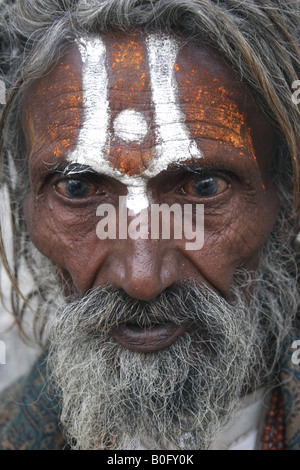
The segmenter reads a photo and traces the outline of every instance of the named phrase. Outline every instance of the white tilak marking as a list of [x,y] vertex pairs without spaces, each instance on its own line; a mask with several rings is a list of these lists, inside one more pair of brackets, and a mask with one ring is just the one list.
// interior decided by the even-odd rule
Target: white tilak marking
[[168,167],[172,163],[188,160],[190,158],[202,158],[202,154],[195,141],[191,140],[190,136],[185,124],[185,116],[181,111],[178,104],[178,95],[174,69],[179,48],[179,44],[177,40],[168,36],[163,36],[156,34],[150,34],[146,40],[149,59],[149,63],[152,91],[153,100],[155,107],[155,117],[157,129],[158,151],[158,158],[154,159],[147,172],[156,175]]
[[[112,167],[107,158],[111,140],[109,131],[110,113],[108,98],[108,77],[106,67],[106,47],[104,41],[100,38],[83,38],[77,41],[83,62],[83,77],[84,107],[85,113],[84,122],[79,134],[77,147],[68,157],[69,161],[91,166],[96,172],[116,179],[128,187],[127,202],[127,208],[137,214],[142,210],[148,207],[150,203],[147,194],[147,183],[149,179],[155,177],[162,171],[167,169],[170,164],[194,158],[201,158],[202,154],[195,142],[191,138],[184,122],[185,118],[178,105],[177,85],[175,79],[174,68],[179,47],[178,42],[173,38],[156,34],[150,34],[146,39],[148,53],[153,102],[155,106],[155,117],[157,132],[157,158],[153,159],[149,167],[140,176],[129,176]],[[144,139],[148,131],[148,125],[142,114],[132,110],[124,110],[116,119],[114,123],[115,136],[127,141],[136,141],[140,144]],[[133,132],[131,126],[136,127]]]
[[115,136],[127,142],[133,142],[142,143],[146,136],[148,132],[148,125],[146,120],[142,113],[136,111],[132,109],[128,109],[121,112],[116,118],[114,122],[114,130]]
[[[75,150],[68,155],[68,160],[73,163],[77,163],[88,165],[100,174],[112,177],[128,186],[127,208],[137,214],[143,209],[149,207],[149,202],[146,190],[147,181],[141,176],[135,177],[127,175],[112,167],[107,158],[111,139],[109,131],[110,112],[108,98],[108,78],[106,66],[106,47],[102,38],[81,38],[78,42],[79,50],[81,54],[83,65],[82,77],[83,87],[84,113],[85,112],[83,125],[80,131],[77,145]],[[139,124],[141,132],[141,120]]]
[[[148,125],[146,120],[142,113],[129,109],[121,112],[114,121],[114,128],[115,136],[127,142],[133,142],[142,143],[148,132]],[[137,178],[141,183],[137,186],[128,185],[128,191],[126,204],[128,209],[132,211],[136,214],[140,213],[141,211],[149,206],[149,201],[147,195],[145,179]]]
[[104,163],[106,159],[104,153],[107,149],[109,145],[109,134],[108,130],[109,118],[108,89],[108,79],[105,65],[106,55],[106,46],[101,38],[91,38],[78,40],[78,45],[81,55],[83,63],[83,73],[82,77],[85,115],[83,125],[79,133],[78,144],[76,148],[68,158],[73,162],[89,165],[97,171],[102,172]]
[[127,208],[132,211],[136,214],[139,214],[142,210],[147,208],[150,203],[149,199],[147,195],[147,187],[146,189],[147,182],[141,178],[137,186],[128,185],[127,201],[126,202]]

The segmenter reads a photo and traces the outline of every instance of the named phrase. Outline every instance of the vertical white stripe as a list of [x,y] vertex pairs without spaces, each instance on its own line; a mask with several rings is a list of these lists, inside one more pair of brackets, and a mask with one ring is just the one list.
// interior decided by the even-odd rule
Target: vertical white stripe
[[6,89],[4,81],[0,80],[0,105],[4,105],[6,102]]
[[196,142],[191,139],[185,123],[185,115],[181,112],[178,101],[177,85],[174,70],[179,48],[179,44],[176,39],[169,36],[164,36],[157,34],[151,34],[146,38],[147,50],[149,59],[150,75],[153,101],[155,108],[155,118],[157,129],[158,158],[152,162],[156,174],[165,169],[172,163],[187,160],[190,158],[201,158],[202,154],[198,148]]
[[[178,102],[178,94],[174,68],[180,44],[173,38],[156,34],[149,34],[146,39],[146,43],[149,61],[152,98],[155,109],[156,139],[157,158],[153,158],[148,168],[138,176],[129,176],[112,167],[108,159],[111,139],[109,130],[110,118],[110,110],[108,96],[108,77],[106,65],[107,52],[104,40],[99,37],[81,38],[78,42],[83,64],[82,76],[84,117],[76,148],[68,157],[69,161],[91,166],[97,173],[113,177],[128,187],[127,208],[137,214],[150,205],[146,189],[147,181],[167,169],[170,164],[195,158],[202,158],[202,153],[198,148],[196,142],[191,139],[185,123],[185,115],[181,112]],[[139,121],[138,135],[138,141],[145,137],[147,130],[143,128],[141,133],[141,125]]]
[[81,38],[78,42],[79,50],[81,54],[83,65],[82,73],[84,117],[82,126],[80,131],[76,148],[68,157],[69,161],[90,166],[100,174],[112,177],[124,184],[128,186],[127,208],[137,214],[143,209],[149,206],[149,202],[146,192],[146,187],[147,181],[141,176],[134,177],[126,175],[115,168],[111,165],[108,159],[110,148],[110,143],[111,137],[109,132],[110,114],[110,110],[108,98],[108,78],[106,62],[107,53],[105,44],[102,38]]
[[81,54],[83,65],[82,73],[84,117],[82,126],[80,131],[76,148],[68,157],[69,161],[91,166],[94,170],[100,174],[112,177],[128,186],[127,208],[137,214],[142,210],[149,206],[149,202],[146,192],[146,188],[147,180],[140,175],[136,177],[127,175],[121,172],[112,166],[108,159],[109,154],[111,137],[109,132],[110,112],[108,97],[108,78],[106,62],[107,53],[105,44],[102,38],[81,38],[78,42],[79,50]]
[[81,39],[77,42],[81,55],[83,64],[82,79],[83,91],[84,121],[79,134],[77,149],[70,155],[69,159],[73,162],[89,165],[97,171],[102,172],[103,164],[107,157],[109,142],[109,114],[108,91],[108,80],[106,66],[106,47],[104,41],[98,37],[97,38]]

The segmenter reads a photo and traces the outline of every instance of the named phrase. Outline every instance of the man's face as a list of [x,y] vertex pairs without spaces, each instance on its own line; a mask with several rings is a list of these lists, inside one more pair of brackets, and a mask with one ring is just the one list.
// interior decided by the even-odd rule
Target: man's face
[[[257,267],[262,248],[274,224],[278,209],[278,199],[270,171],[274,140],[273,132],[239,78],[216,53],[195,43],[155,34],[128,34],[118,33],[95,39],[86,38],[73,45],[60,62],[28,91],[23,107],[23,123],[28,147],[31,188],[24,205],[29,233],[37,248],[58,267],[66,285],[66,294],[73,292],[80,298],[89,290],[108,286],[123,289],[130,297],[147,301],[153,299],[170,286],[189,280],[209,287],[229,301],[231,280],[239,266],[251,271]],[[98,206],[105,203],[114,206],[118,218],[119,196],[124,196],[132,217],[137,217],[142,209],[150,210],[152,204],[204,204],[204,244],[201,250],[187,250],[185,239],[112,239],[100,240],[96,234]],[[154,350],[159,342],[154,336],[150,347]],[[141,336],[138,350],[143,351]],[[167,337],[175,333],[164,331]]]
[[[131,34],[118,33],[79,39],[52,70],[29,89],[23,101],[23,125],[27,143],[31,186],[24,202],[24,211],[30,237],[38,249],[53,262],[67,299],[63,306],[49,316],[50,346],[48,365],[62,394],[61,422],[75,449],[126,448],[140,444],[155,448],[208,448],[220,426],[227,422],[243,394],[263,384],[270,375],[281,352],[281,346],[292,321],[293,309],[286,294],[293,282],[285,269],[286,258],[273,228],[278,214],[278,194],[271,177],[271,164],[274,147],[274,133],[239,78],[214,51],[192,42],[160,34]],[[127,236],[133,223],[145,234],[145,213],[152,220],[152,207],[162,205],[180,208],[193,207],[191,228],[197,228],[197,208],[204,205],[204,243],[201,249],[190,249],[190,238],[185,231],[177,238],[171,229],[169,237],[152,237],[152,227],[150,236]],[[117,236],[99,237],[99,213],[114,208]],[[170,217],[170,224],[176,226],[175,214]],[[124,237],[124,206],[127,219]]]

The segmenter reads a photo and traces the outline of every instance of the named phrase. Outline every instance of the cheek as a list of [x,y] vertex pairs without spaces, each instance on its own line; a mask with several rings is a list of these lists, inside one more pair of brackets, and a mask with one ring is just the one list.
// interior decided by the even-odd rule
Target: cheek
[[223,294],[225,298],[230,298],[230,286],[237,269],[241,268],[250,271],[257,269],[263,247],[275,224],[278,212],[279,200],[275,188],[267,195],[262,195],[260,200],[250,204],[240,199],[227,211],[210,211],[206,209],[204,218],[205,232],[205,238],[203,248],[197,252],[185,251],[185,257],[190,260],[206,283]]
[[56,210],[52,208],[46,203],[41,201],[36,202],[34,197],[28,196],[24,204],[24,213],[30,238],[38,250],[54,264],[57,269],[58,281],[62,288],[64,295],[68,296],[75,293],[80,297],[93,285],[93,281],[97,268],[103,264],[107,250],[107,245],[104,241],[100,241],[96,234],[96,208],[91,208],[80,212],[68,210],[60,208]]
[[24,202],[24,213],[28,231],[31,239],[38,250],[56,264],[66,268],[73,262],[75,266],[79,259],[85,259],[87,255],[87,251],[93,251],[94,247],[98,240],[96,236],[96,208],[83,209],[80,214],[76,211],[67,210],[63,208],[56,208],[41,199],[36,199],[35,196],[28,195]]

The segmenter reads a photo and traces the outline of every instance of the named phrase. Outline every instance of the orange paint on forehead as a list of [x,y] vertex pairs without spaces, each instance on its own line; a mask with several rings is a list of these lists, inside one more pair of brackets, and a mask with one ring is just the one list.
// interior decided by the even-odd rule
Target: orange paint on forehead
[[[82,96],[81,85],[81,80],[79,80],[78,74],[76,74],[70,70],[70,65],[66,65],[66,67],[62,61],[59,66],[59,73],[67,75],[67,79],[64,84],[64,88],[58,90],[62,94],[58,103],[58,110],[63,113],[68,113],[68,117],[65,124],[62,125],[60,121],[53,121],[48,127],[49,132],[54,140],[58,143],[54,149],[54,153],[57,157],[65,155],[70,148],[72,143],[76,142],[81,121]],[[62,130],[66,135],[67,137],[60,140],[60,125]]]
[[[103,36],[106,49],[106,63],[98,67],[106,67],[108,83],[108,94],[107,99],[109,108],[108,127],[109,146],[105,147],[103,157],[109,161],[112,166],[128,176],[139,175],[146,169],[153,158],[157,156],[156,151],[160,143],[157,132],[158,126],[155,115],[157,103],[153,103],[153,90],[150,84],[150,67],[145,35],[141,34],[130,35],[120,33]],[[200,150],[204,142],[219,151],[221,145],[228,155],[228,148],[237,150],[241,156],[248,155],[255,161],[255,155],[247,113],[247,107],[243,105],[245,98],[244,88],[238,89],[238,82],[232,71],[227,73],[225,65],[214,59],[214,55],[210,56],[211,60],[207,60],[207,55],[202,54],[203,49],[195,44],[188,44],[179,48],[179,54],[174,62],[170,61],[177,83],[170,83],[185,125],[192,140],[196,141]],[[74,46],[70,51],[49,74],[36,83],[26,110],[26,117],[33,150],[44,150],[45,146],[55,157],[69,156],[76,148],[80,130],[83,126],[85,112],[84,107],[82,62],[78,48]],[[122,113],[132,111],[146,123],[146,134],[140,141],[123,137],[121,132],[116,132],[115,123]],[[165,127],[174,125],[171,114],[166,119]],[[187,151],[187,161],[191,158]],[[236,151],[231,158],[236,158]],[[174,162],[177,157],[174,151]]]
[[30,127],[30,138],[32,146],[32,152],[39,150],[41,146],[47,146],[47,149],[52,151],[54,156],[59,157],[65,156],[68,152],[75,148],[81,124],[83,96],[82,88],[80,67],[72,61],[69,54],[65,59],[61,60],[57,66],[47,75],[34,84],[32,91],[33,98],[28,104],[25,118]]
[[232,86],[228,87],[229,80],[225,73],[221,76],[217,68],[216,76],[213,71],[208,71],[202,66],[197,65],[197,58],[194,58],[193,63],[189,60],[185,60],[184,55],[188,48],[182,51],[175,67],[175,72],[179,87],[179,93],[182,108],[185,114],[189,129],[194,139],[209,139],[216,140],[220,144],[224,143],[239,151],[241,156],[246,154],[256,161],[251,133],[251,129],[247,121],[246,111],[242,109],[237,100],[241,99],[245,99],[245,94],[242,96],[237,87]]
[[[130,35],[119,33],[120,34],[109,35],[106,40],[107,50],[107,63],[109,82],[109,93],[108,97],[110,105],[111,115],[111,125],[110,129],[112,137],[109,160],[113,167],[131,176],[140,174],[148,165],[152,157],[151,151],[142,151],[140,143],[134,140],[127,142],[115,134],[113,126],[115,120],[123,111],[132,110],[140,114],[143,119],[148,123],[153,119],[153,112],[149,107],[151,100],[151,91],[149,83],[149,77],[144,39],[140,34]],[[147,134],[143,142],[143,148],[150,148],[155,145],[154,136]]]
[[[226,69],[214,75],[214,61],[203,68],[203,63],[189,60],[195,49],[202,50],[197,46],[188,44],[182,47],[173,66],[176,80],[175,93],[178,98],[178,104],[184,117],[186,125],[192,139],[196,141],[200,150],[203,139],[215,141],[228,152],[228,148],[238,150],[240,156],[246,155],[256,162],[256,157],[251,134],[251,129],[247,121],[247,113],[239,101],[244,99],[245,95],[232,86],[232,70],[230,76],[226,76]],[[130,109],[140,112],[147,116],[148,123],[152,131],[142,143],[143,151],[141,151],[141,145],[135,142],[123,142],[115,136],[112,123],[110,128],[112,139],[109,160],[114,167],[128,175],[139,175],[148,165],[156,152],[149,149],[157,148],[157,143],[155,139],[155,121],[150,80],[149,61],[145,44],[145,36],[138,34],[131,36],[122,33],[106,38],[107,50],[107,61],[109,81],[109,100],[111,111],[111,124],[123,110]],[[184,57],[187,50],[188,60]],[[169,123],[172,125],[172,116]]]

